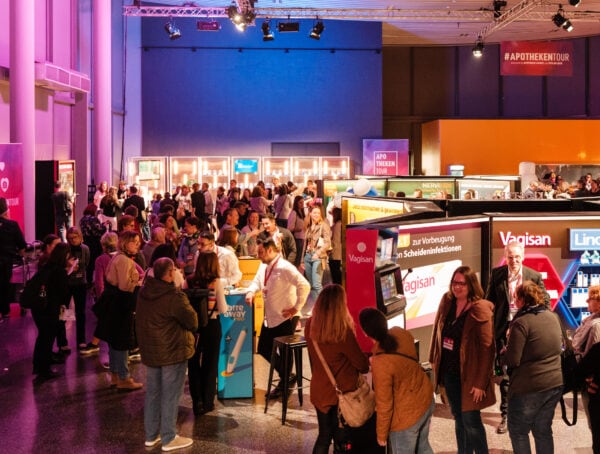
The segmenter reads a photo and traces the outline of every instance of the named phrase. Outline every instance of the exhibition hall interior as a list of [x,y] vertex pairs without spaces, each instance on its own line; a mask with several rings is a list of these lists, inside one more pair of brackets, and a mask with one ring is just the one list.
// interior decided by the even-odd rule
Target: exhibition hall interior
[[[40,331],[31,310],[19,302],[25,283],[35,275],[47,235],[72,235],[60,229],[53,193],[63,191],[72,203],[68,219],[76,227],[86,214],[105,220],[107,214],[94,202],[102,182],[121,191],[134,186],[144,205],[138,225],[142,242],[151,243],[152,222],[164,228],[160,201],[198,186],[217,204],[197,217],[225,231],[224,224],[244,235],[247,207],[259,212],[243,192],[275,206],[277,197],[302,200],[308,214],[314,205],[322,208],[322,222],[339,223],[339,259],[326,250],[318,287],[304,266],[308,243],[294,234],[298,250],[295,270],[305,273],[312,290],[294,330],[290,354],[295,374],[283,398],[272,393],[270,362],[257,353],[270,302],[260,291],[250,306],[245,295],[257,275],[268,281],[257,249],[235,248],[241,278],[225,288],[226,311],[221,312],[215,406],[198,411],[187,381],[177,411],[177,433],[194,441],[181,452],[258,453],[313,452],[320,425],[310,392],[313,364],[304,331],[321,284],[336,282],[335,260],[360,351],[370,355],[374,342],[360,327],[359,313],[369,307],[383,312],[389,328],[404,328],[414,337],[417,361],[430,373],[437,311],[454,287],[456,270],[468,265],[485,293],[493,284],[493,270],[510,265],[506,247],[517,242],[524,246],[523,266],[534,270],[545,285],[546,306],[558,316],[570,337],[596,316],[589,288],[600,284],[600,0],[426,0],[272,0],[162,0],[4,0],[0,7],[0,224],[8,218],[20,229],[27,247],[0,248],[0,265],[10,267],[10,280],[2,280],[0,331],[0,435],[4,452],[40,452],[127,453],[167,451],[167,444],[148,444],[144,423],[147,367],[136,353],[127,359],[131,379],[144,387],[126,390],[116,378],[106,341],[89,347],[98,320],[91,308],[98,299],[90,279],[84,292],[84,317],[71,312],[61,314],[67,346],[55,344],[51,379],[36,380],[34,354]],[[579,417],[576,425],[566,425],[558,405],[551,421],[555,453],[593,453],[585,401],[564,395],[567,415]],[[453,412],[437,393],[428,437],[433,453],[458,452]],[[500,408],[500,387],[493,385],[497,403],[480,410],[489,453],[516,452]],[[367,443],[375,433],[375,420],[354,432],[354,452],[374,452]],[[232,198],[226,208],[239,211],[244,223],[231,226],[218,205],[222,193]],[[179,240],[194,236],[176,207],[171,213]],[[125,195],[118,194],[115,229]],[[270,207],[281,227],[290,223]]]

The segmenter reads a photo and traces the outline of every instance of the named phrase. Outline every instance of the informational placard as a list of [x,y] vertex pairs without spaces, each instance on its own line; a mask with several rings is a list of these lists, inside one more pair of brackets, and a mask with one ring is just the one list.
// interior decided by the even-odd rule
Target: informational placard
[[23,176],[22,144],[0,144],[0,197],[7,199],[7,204],[10,210],[10,219],[18,222],[23,232],[25,231],[24,226]]
[[396,139],[392,140],[376,139],[363,139],[363,174],[370,176],[396,176],[409,174],[409,143],[408,139]]
[[228,307],[227,313],[220,315],[222,334],[220,349],[218,377],[218,395],[219,399],[230,398],[253,398],[253,358],[252,345],[253,325],[252,307],[247,305],[245,301],[245,291],[237,293],[232,293],[226,296],[226,300]]
[[573,42],[569,40],[556,40],[552,41],[519,41],[505,41],[501,43],[501,50],[500,54],[501,62],[501,75],[506,76],[516,75],[523,76],[565,76],[570,77],[573,73]]

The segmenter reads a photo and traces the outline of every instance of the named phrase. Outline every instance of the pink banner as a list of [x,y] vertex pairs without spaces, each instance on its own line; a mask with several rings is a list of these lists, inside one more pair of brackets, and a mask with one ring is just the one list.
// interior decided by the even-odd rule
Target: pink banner
[[[378,230],[346,229],[346,287],[348,308],[358,328],[358,315],[364,307],[377,307],[375,292],[375,286],[374,275],[376,259]],[[356,333],[359,344],[364,351],[370,351],[372,343],[361,330],[357,328]]]
[[573,46],[572,41],[562,41],[534,42],[501,42],[501,75],[542,76],[572,76],[573,70]]
[[[24,233],[24,217],[23,194],[23,175],[22,144],[0,144],[0,197],[6,198],[10,213],[10,219],[17,221]],[[34,187],[29,189],[33,191]]]

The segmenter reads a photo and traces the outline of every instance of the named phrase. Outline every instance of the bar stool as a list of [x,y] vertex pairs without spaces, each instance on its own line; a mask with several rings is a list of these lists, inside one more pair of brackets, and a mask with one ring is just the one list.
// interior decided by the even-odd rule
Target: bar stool
[[296,381],[298,392],[299,402],[302,407],[303,402],[302,383],[304,378],[302,374],[302,349],[306,348],[307,344],[304,336],[295,334],[286,336],[276,337],[273,342],[273,345],[265,403],[264,414],[268,410],[269,397],[273,383],[273,377],[274,365],[278,349],[282,359],[284,375],[275,381],[282,384],[283,389],[282,396],[282,425],[285,424],[287,410],[287,406],[289,387],[289,381],[290,361],[294,361],[296,366]]

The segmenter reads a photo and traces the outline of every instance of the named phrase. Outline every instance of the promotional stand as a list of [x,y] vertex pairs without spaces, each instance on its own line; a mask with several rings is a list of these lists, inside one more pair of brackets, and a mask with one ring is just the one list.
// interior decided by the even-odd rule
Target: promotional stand
[[220,349],[218,376],[218,399],[231,398],[253,398],[253,350],[252,346],[253,320],[253,308],[245,303],[245,290],[237,291],[233,290],[226,298],[228,309],[227,313],[220,315],[222,334]]

